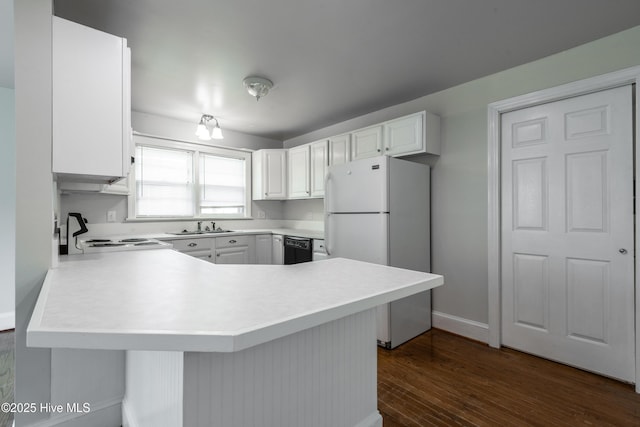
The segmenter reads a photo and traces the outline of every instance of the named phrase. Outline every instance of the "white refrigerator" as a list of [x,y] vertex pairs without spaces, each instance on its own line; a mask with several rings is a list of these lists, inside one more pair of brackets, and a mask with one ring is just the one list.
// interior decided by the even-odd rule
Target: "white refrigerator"
[[[329,167],[326,177],[325,190],[325,246],[330,257],[341,257],[426,272],[430,272],[430,169],[426,165],[385,156],[380,156]],[[431,328],[431,307],[430,290],[376,308],[378,345],[388,348],[393,348]]]

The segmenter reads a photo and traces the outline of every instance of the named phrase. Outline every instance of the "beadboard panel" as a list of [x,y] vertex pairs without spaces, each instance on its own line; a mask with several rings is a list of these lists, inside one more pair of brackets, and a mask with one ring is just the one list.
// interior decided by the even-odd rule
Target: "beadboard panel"
[[184,426],[299,427],[352,426],[365,427],[382,426],[382,420],[377,410],[375,309],[344,318],[235,353],[184,353]]
[[177,427],[182,426],[183,378],[183,352],[126,351],[126,394],[123,403],[123,427],[141,427],[145,426],[164,427]]

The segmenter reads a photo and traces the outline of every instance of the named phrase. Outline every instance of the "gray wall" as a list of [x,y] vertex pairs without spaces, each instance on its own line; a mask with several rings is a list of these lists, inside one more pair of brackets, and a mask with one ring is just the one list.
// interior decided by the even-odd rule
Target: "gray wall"
[[[51,162],[52,111],[51,106],[51,23],[52,7],[51,0],[15,1],[15,50],[17,54],[15,60],[16,157],[16,377],[15,402],[50,402],[51,350],[26,348],[26,328],[43,281],[51,262],[53,201]],[[32,414],[16,414],[16,425],[26,425],[32,421],[46,418],[48,414],[36,413]]]
[[330,126],[283,142],[287,148],[345,132],[424,109],[442,117],[442,152],[438,160],[423,158],[415,160],[432,164],[432,264],[434,272],[445,275],[445,285],[433,291],[433,310],[482,323],[488,322],[487,242],[487,104],[504,99],[640,64],[640,26],[546,58],[498,73],[402,104]]
[[[16,307],[16,373],[15,402],[34,402],[38,408],[41,403],[89,402],[93,410],[84,416],[56,424],[62,426],[86,426],[119,425],[121,420],[119,400],[124,393],[124,352],[102,352],[98,354],[85,350],[53,350],[26,347],[26,329],[45,276],[52,261],[53,215],[56,202],[51,169],[52,110],[51,89],[51,28],[52,0],[15,1],[15,50],[20,53],[15,58],[16,189],[16,255],[15,272]],[[25,426],[49,418],[50,414],[45,412],[16,414],[16,425]],[[104,410],[99,408],[106,402]]]
[[0,222],[4,228],[3,236],[0,240],[0,330],[13,328],[15,324],[14,314],[15,310],[15,202],[15,152],[16,148],[15,139],[15,131],[14,90],[0,87],[0,217]]
[[[132,114],[132,124],[133,130],[142,133],[169,138],[193,142],[200,142],[195,135],[196,122],[192,123],[134,111]],[[239,148],[244,148],[254,150],[266,148],[282,148],[282,141],[237,132],[227,129],[223,129],[224,140],[211,140],[210,143],[215,145]]]

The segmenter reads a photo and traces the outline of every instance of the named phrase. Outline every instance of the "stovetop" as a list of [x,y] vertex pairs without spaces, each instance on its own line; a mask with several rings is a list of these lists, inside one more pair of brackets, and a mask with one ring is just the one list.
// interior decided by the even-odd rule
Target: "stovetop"
[[84,253],[90,253],[132,250],[155,249],[172,248],[171,244],[154,239],[142,238],[115,238],[111,239],[103,238],[97,238],[80,241],[80,246]]

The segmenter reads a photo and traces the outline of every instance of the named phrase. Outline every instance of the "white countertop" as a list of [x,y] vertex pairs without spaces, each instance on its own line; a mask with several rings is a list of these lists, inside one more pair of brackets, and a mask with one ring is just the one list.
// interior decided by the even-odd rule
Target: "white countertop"
[[31,347],[231,352],[247,348],[444,284],[441,276],[339,258],[291,265],[216,265],[170,250],[152,250],[69,256],[47,274],[27,331],[27,345]]
[[275,234],[280,235],[287,235],[317,239],[324,239],[324,232],[316,230],[276,228],[274,229],[256,229],[234,230],[229,232],[221,233],[183,234],[163,233],[137,233],[129,234],[103,235],[97,235],[89,234],[81,237],[84,239],[97,238],[110,238],[114,239],[138,237],[145,238],[163,240],[196,239],[200,238],[225,237],[241,235]]

